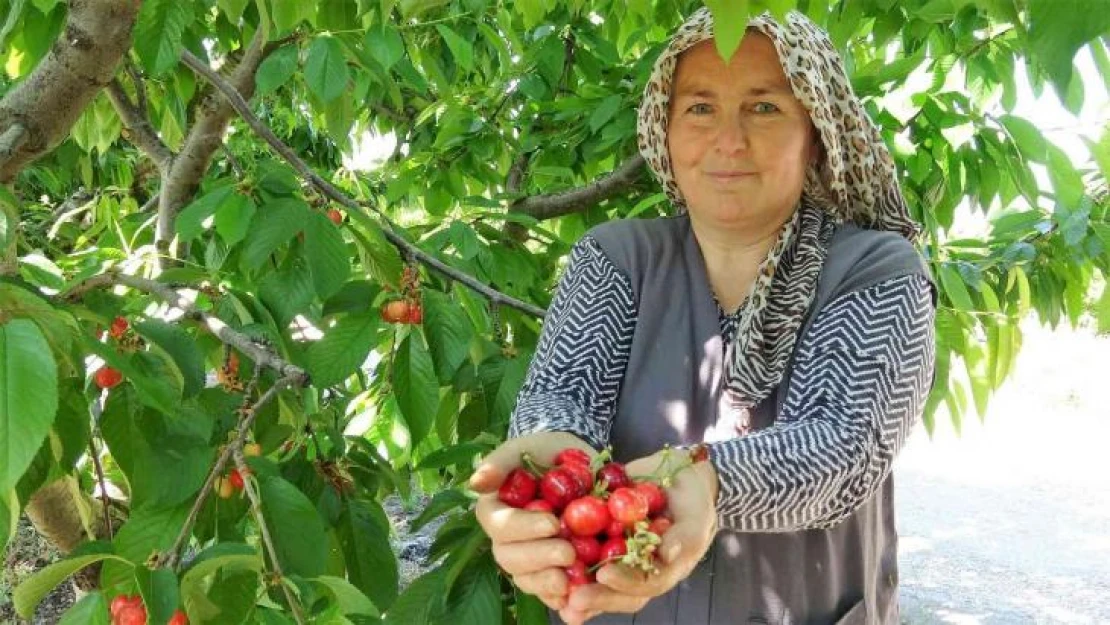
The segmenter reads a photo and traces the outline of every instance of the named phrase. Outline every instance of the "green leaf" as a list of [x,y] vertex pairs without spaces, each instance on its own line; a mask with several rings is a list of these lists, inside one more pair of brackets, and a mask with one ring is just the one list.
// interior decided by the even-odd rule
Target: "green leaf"
[[474,334],[474,329],[463,309],[446,294],[428,289],[424,291],[423,297],[424,315],[424,326],[429,342],[437,379],[445,383],[449,381],[468,356],[469,346]]
[[[234,613],[253,606],[254,600],[253,586],[248,582],[253,578],[256,587],[258,575],[249,575],[261,571],[263,565],[262,558],[256,549],[244,544],[227,542],[214,545],[204,550],[196,557],[182,576],[181,587],[182,602],[188,615],[193,622],[241,623],[243,619],[237,620],[216,617],[231,617]],[[244,578],[248,592],[230,605],[220,600],[216,593],[229,590],[228,586],[233,586],[232,590],[241,590],[226,582],[242,571],[247,573]],[[219,585],[208,583],[209,578],[222,571]]]
[[474,53],[472,44],[460,36],[453,30],[445,24],[437,24],[436,28],[446,43],[456,63],[465,70],[470,71],[474,70]]
[[1107,279],[1101,296],[1095,306],[1094,310],[1097,322],[1097,331],[1101,334],[1110,333],[1110,279]]
[[183,377],[183,397],[188,398],[194,396],[204,388],[205,380],[205,370],[204,357],[199,348],[195,339],[179,326],[152,319],[134,324],[138,333],[156,344],[172,357]]
[[465,442],[452,446],[439,448],[430,453],[422,459],[417,467],[418,470],[437,469],[460,464],[471,464],[475,456],[490,451],[490,446],[473,442]]
[[271,2],[272,6],[271,15],[277,32],[272,34],[279,35],[291,30],[303,21],[309,21],[314,18],[316,10],[316,3],[297,0],[259,0]]
[[177,577],[170,569],[162,568],[151,570],[144,566],[140,566],[135,568],[135,577],[140,595],[147,610],[148,622],[157,623],[168,622],[180,603]]
[[493,417],[496,424],[507,424],[526,376],[531,359],[531,353],[523,352],[514,358],[507,360],[502,377],[499,383],[494,403]]
[[178,64],[183,48],[183,37],[186,29],[193,21],[193,3],[174,0],[145,0],[141,6],[134,30],[134,47],[144,68],[153,75],[159,75]]
[[443,619],[436,621],[441,625],[500,625],[502,621],[502,605],[499,580],[497,570],[489,560],[477,560],[468,565],[451,590],[447,610]]
[[1014,140],[1019,150],[1026,159],[1039,163],[1045,163],[1046,157],[1046,142],[1042,132],[1026,119],[1011,115],[1002,115],[999,120]]
[[224,13],[230,23],[235,24],[239,21],[246,7],[251,0],[217,0],[217,5]]
[[312,577],[322,574],[327,558],[327,538],[323,522],[313,503],[292,484],[278,476],[264,476],[259,480],[264,518],[269,526],[277,556],[285,574]]
[[234,197],[234,187],[230,185],[224,185],[212,190],[195,200],[180,212],[175,220],[175,229],[182,242],[192,241],[202,234],[206,228],[205,223],[212,216],[226,203]]
[[538,598],[533,595],[524,592],[518,589],[514,589],[515,595],[515,601],[517,609],[517,625],[549,625],[548,609]]
[[243,253],[243,261],[248,268],[255,269],[259,268],[277,248],[286,243],[302,230],[310,211],[303,201],[289,198],[272,201],[262,206],[251,225],[251,235],[247,241],[247,245]]
[[376,62],[380,64],[385,71],[390,70],[404,55],[404,43],[396,28],[376,25],[366,33],[364,42],[367,49]]
[[957,9],[955,0],[931,0],[923,6],[917,9],[914,13],[920,19],[926,22],[933,23],[950,22],[955,16]]
[[[1083,138],[1088,147],[1104,178],[1110,180],[1110,123],[1104,129],[1100,139],[1096,142],[1084,137]],[[1107,78],[1110,79],[1110,73]]]
[[295,45],[285,45],[270,55],[260,64],[255,77],[257,95],[264,95],[275,91],[289,81],[297,71],[298,65],[299,48]]
[[1047,170],[1056,196],[1059,201],[1069,206],[1074,207],[1079,204],[1085,194],[1085,187],[1081,176],[1063,150],[1051,143],[1047,143],[1046,147],[1048,159]]
[[349,75],[344,51],[339,41],[333,37],[324,35],[316,37],[309,47],[305,64],[305,81],[311,91],[322,103],[327,103],[337,98],[346,91],[349,80]]
[[322,316],[327,317],[342,313],[363,313],[370,310],[372,302],[381,289],[374,283],[368,280],[359,279],[350,281],[343,285],[339,291],[325,302]]
[[1078,49],[1091,40],[1110,31],[1110,11],[1096,9],[1089,0],[1028,0],[1029,23],[1027,39],[1032,58],[1047,70],[1059,94],[1064,94],[1073,72],[1073,61]]
[[705,5],[710,11],[713,17],[716,47],[722,59],[729,61],[740,45],[748,24],[750,11],[749,0],[706,0]]
[[20,512],[19,503],[14,490],[4,493],[0,493],[0,554],[5,553],[6,547],[11,538],[17,530]]
[[105,588],[129,581],[133,574],[134,566],[143,565],[153,553],[168,549],[173,543],[188,516],[189,504],[173,508],[159,509],[148,507],[133,508],[127,522],[118,530],[112,543],[118,558],[106,561],[101,571],[101,587]]
[[463,493],[452,489],[447,489],[436,493],[421,513],[411,522],[409,532],[416,532],[429,522],[449,511],[472,504],[472,500]]
[[366,360],[372,348],[377,343],[378,333],[381,323],[375,314],[363,313],[349,315],[340,319],[335,326],[325,331],[324,337],[310,346],[307,352],[308,369],[314,385],[318,387],[327,387],[341,382],[356,371]]
[[374,500],[353,499],[348,500],[337,527],[347,567],[348,579],[361,591],[366,594],[380,611],[388,609],[397,597],[399,577],[397,563],[389,543],[390,523],[380,505]]
[[439,385],[436,377],[432,360],[420,334],[415,332],[408,335],[398,350],[394,364],[394,389],[399,407],[408,427],[414,447],[420,443],[431,430],[434,424],[439,402]]
[[232,246],[245,239],[249,231],[250,225],[257,209],[256,205],[250,197],[241,194],[235,193],[219,206],[215,214],[215,224],[216,230],[228,246]]
[[445,602],[446,569],[438,568],[417,578],[396,601],[386,614],[383,625],[427,625],[442,612]]
[[12,243],[14,243],[19,223],[19,202],[15,197],[6,187],[0,186],[0,258]]
[[389,242],[380,228],[375,224],[370,223],[365,229],[352,229],[363,252],[366,256],[366,262],[373,277],[378,283],[396,288],[398,286],[404,263],[396,247]]
[[940,269],[940,278],[946,295],[953,306],[960,310],[970,311],[975,309],[974,305],[965,283],[957,270],[951,264],[943,264]]
[[603,100],[597,107],[591,115],[588,122],[591,132],[596,132],[608,123],[621,108],[623,98],[619,95],[611,95]]
[[325,588],[328,593],[333,597],[341,613],[345,615],[364,615],[376,618],[380,618],[380,612],[365,594],[345,579],[332,576],[321,576],[311,581]]
[[540,23],[546,15],[547,6],[544,0],[517,0],[514,5],[517,10],[523,15],[525,28],[530,30]]
[[26,319],[13,319],[4,324],[0,319],[0,493],[10,492],[29,465],[49,432],[58,408],[58,388],[57,367],[50,347],[38,326]]
[[64,613],[57,625],[109,625],[109,606],[104,596],[98,590],[84,596]]
[[351,271],[350,256],[340,230],[324,213],[313,212],[309,219],[305,233],[305,254],[311,273],[316,294],[321,300],[325,300],[338,291],[349,278]]
[[38,603],[60,583],[88,565],[107,560],[115,561],[126,567],[132,567],[131,563],[117,555],[112,555],[105,545],[98,545],[99,552],[73,556],[50,565],[23,581],[13,592],[13,601],[17,613],[25,619],[30,619]]

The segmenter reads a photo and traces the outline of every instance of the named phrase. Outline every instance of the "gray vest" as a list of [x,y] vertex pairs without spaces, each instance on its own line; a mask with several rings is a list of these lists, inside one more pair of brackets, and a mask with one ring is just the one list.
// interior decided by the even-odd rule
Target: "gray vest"
[[[603,615],[590,624],[703,625],[755,623],[780,625],[807,624],[898,624],[896,542],[892,479],[888,477],[871,500],[835,528],[784,533],[748,533],[720,530],[712,548],[690,577],[666,595],[656,598],[635,615]],[[628,220],[602,224],[591,232],[611,260],[629,277],[639,306],[631,352],[610,437],[617,459],[626,462],[655,452],[666,443],[677,445],[703,441],[707,429],[716,422],[723,381],[724,352],[717,313],[701,251],[686,216],[652,220]],[[910,274],[930,275],[919,253],[899,235],[843,225],[834,234],[815,298],[801,332],[804,337],[817,311],[841,295],[863,289],[890,278]],[[779,387],[751,414],[754,428],[763,428],[774,422],[790,386],[792,363]],[[675,419],[676,406],[684,407],[685,419]]]

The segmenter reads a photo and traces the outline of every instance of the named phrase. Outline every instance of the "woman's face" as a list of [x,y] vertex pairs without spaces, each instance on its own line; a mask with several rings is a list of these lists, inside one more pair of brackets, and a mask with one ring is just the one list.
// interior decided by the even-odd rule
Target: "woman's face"
[[770,39],[759,33],[749,32],[727,66],[709,40],[687,50],[679,57],[670,101],[668,146],[676,182],[685,199],[692,218],[721,226],[771,223],[775,228],[788,220],[801,194],[807,167],[817,157],[816,135],[807,112],[793,94]]

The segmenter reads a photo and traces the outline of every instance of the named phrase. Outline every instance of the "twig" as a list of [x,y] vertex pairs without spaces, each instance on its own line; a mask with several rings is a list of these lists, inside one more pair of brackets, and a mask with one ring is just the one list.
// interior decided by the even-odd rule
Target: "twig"
[[[262,510],[261,498],[255,489],[254,481],[250,479],[244,479],[244,488],[251,505],[251,511],[259,527],[264,546],[268,553],[273,572],[278,576],[280,585],[293,614],[295,621],[301,625],[305,622],[300,605],[284,581],[284,574],[277,555],[277,551],[264,516]],[[240,475],[247,476],[250,472],[242,452],[241,446],[234,446],[233,455],[235,463]]]
[[[235,88],[194,55],[187,50],[182,53],[183,62],[194,71],[219,89],[248,125],[290,164],[298,173],[326,196],[356,213],[361,213],[362,205],[314,172],[293,150],[278,138],[251,110],[247,103]],[[544,310],[500,292],[482,283],[473,277],[452,267],[421,250],[395,232],[378,209],[372,209],[386,222],[382,229],[384,236],[404,254],[408,254],[428,266],[460,282],[489,299],[537,317],[543,317]]]
[[[235,438],[224,449],[210,471],[177,537],[169,549],[161,554],[158,563],[159,567],[174,568],[178,563],[180,552],[189,536],[199,514],[214,487],[216,480],[222,473],[235,448],[240,448],[258,413],[267,404],[285,387],[296,384],[295,378],[287,377],[279,380],[258,399],[254,406],[243,409]],[[249,404],[249,398],[254,392],[260,369],[256,368],[256,374],[245,394],[244,405]]]
[[245,176],[244,170],[237,160],[228,146],[225,143],[221,146],[229,162],[236,173],[237,176],[241,181]]
[[141,74],[129,58],[124,60],[125,69],[131,79],[136,91],[137,100],[136,105],[139,110],[146,114],[148,103],[147,93],[144,80]]
[[93,463],[99,486],[102,505],[102,509],[107,536],[109,540],[114,540],[114,533],[111,520],[110,509],[110,500],[107,493],[106,479],[103,469],[93,437],[90,436],[89,445],[89,451],[90,457]]
[[155,295],[184,312],[186,316],[201,323],[224,343],[237,349],[246,355],[258,365],[272,369],[281,376],[297,379],[297,386],[303,386],[309,383],[309,375],[302,369],[287,362],[275,353],[258,345],[247,336],[235,330],[218,318],[198,310],[184,296],[167,285],[148,279],[121,273],[114,270],[90,278],[73,286],[62,293],[62,297],[73,300],[78,299],[89,291],[100,287],[118,284]]
[[576,212],[605,200],[631,187],[639,176],[646,161],[639,153],[622,164],[610,174],[584,187],[569,191],[525,198],[512,206],[512,211],[523,213],[540,220],[544,220]]
[[109,98],[128,131],[129,139],[149,157],[162,172],[172,164],[173,153],[158,136],[147,116],[145,109],[133,103],[127,95],[118,79],[113,79],[107,86],[106,90]]

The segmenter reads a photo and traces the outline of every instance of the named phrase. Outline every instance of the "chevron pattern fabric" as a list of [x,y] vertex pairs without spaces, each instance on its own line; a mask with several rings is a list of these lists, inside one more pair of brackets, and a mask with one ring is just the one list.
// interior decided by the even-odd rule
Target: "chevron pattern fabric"
[[930,284],[923,276],[903,276],[842,296],[822,309],[799,344],[790,388],[775,425],[747,436],[709,444],[711,457],[720,477],[718,508],[721,526],[749,532],[782,532],[835,526],[867,501],[889,473],[894,458],[922,413],[934,377],[934,309]]
[[[934,352],[932,285],[922,276],[903,276],[842,296],[824,307],[798,344],[794,370],[783,409],[774,425],[745,436],[709,444],[711,458],[720,479],[718,510],[720,527],[749,532],[781,532],[835,526],[867,501],[889,473],[892,461],[921,414],[932,383]],[[598,449],[606,446],[636,323],[637,307],[630,282],[588,235],[576,244],[553,301],[510,424],[510,438],[544,430],[571,432]],[[739,317],[721,314],[721,331],[728,346]]]
[[606,446],[623,375],[629,358],[636,318],[636,308],[632,286],[625,275],[611,262],[594,239],[587,235],[576,244],[545,319],[538,346],[519,396],[510,424],[509,437],[542,431],[564,431],[574,434],[599,450]]

